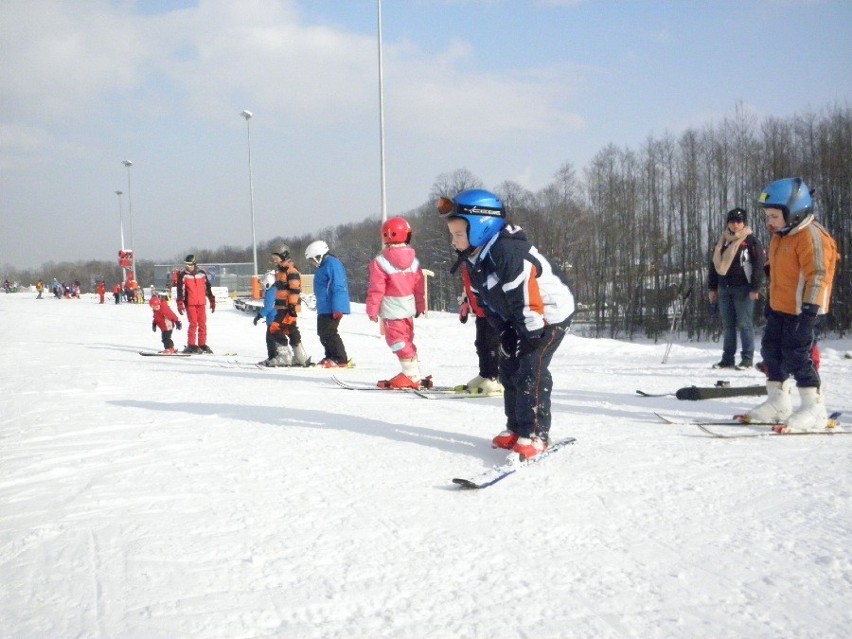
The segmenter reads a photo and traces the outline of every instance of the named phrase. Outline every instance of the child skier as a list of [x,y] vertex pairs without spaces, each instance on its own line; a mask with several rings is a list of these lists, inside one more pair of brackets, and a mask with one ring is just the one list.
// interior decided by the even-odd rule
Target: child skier
[[165,354],[175,354],[174,343],[171,338],[173,328],[182,329],[182,324],[175,313],[169,306],[167,302],[156,296],[150,299],[149,305],[153,312],[152,331],[155,332],[159,328],[162,332],[162,340],[164,348],[160,353]]
[[[302,344],[300,329],[297,324],[298,314],[301,309],[301,274],[294,264],[288,245],[282,245],[272,254],[272,262],[276,265],[275,274],[275,319],[269,326],[268,332],[275,343],[278,355],[276,359],[281,361],[275,366],[297,366],[308,367],[313,365]],[[291,354],[287,344],[293,349]]]
[[421,378],[416,346],[413,341],[414,335],[414,318],[420,316],[425,310],[425,286],[423,273],[414,249],[410,245],[412,231],[407,221],[399,216],[388,220],[382,225],[382,237],[385,248],[369,265],[369,284],[366,302],[366,313],[371,321],[377,322],[381,319],[387,344],[400,362],[403,371],[389,380],[380,380],[376,386],[389,389],[428,388],[432,385],[430,378]]
[[551,420],[550,403],[552,380],[548,367],[553,356],[568,330],[575,310],[575,300],[564,274],[532,245],[520,227],[506,224],[504,207],[500,199],[488,191],[476,189],[459,192],[453,200],[441,198],[438,211],[446,218],[453,248],[459,253],[459,260],[468,260],[472,291],[490,323],[500,335],[499,360],[500,380],[504,387],[504,409],[507,427],[492,440],[493,446],[511,450],[523,460],[533,457],[547,450]]
[[257,325],[261,319],[265,320],[266,326],[265,339],[268,358],[257,363],[260,366],[274,367],[292,365],[293,355],[287,343],[281,344],[272,328],[275,323],[276,311],[275,307],[276,295],[276,275],[274,271],[268,271],[262,279],[262,285],[264,289],[263,306],[253,319],[253,325]]

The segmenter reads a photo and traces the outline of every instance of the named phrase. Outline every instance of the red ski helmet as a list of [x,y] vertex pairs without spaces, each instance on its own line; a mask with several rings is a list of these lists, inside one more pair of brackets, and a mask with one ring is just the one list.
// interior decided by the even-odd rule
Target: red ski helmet
[[159,297],[155,296],[151,297],[151,298],[149,302],[149,306],[154,310],[158,310],[159,309],[161,305],[161,301]]
[[412,234],[412,230],[408,222],[403,217],[397,217],[387,220],[382,227],[382,236],[384,244],[405,243],[410,243]]

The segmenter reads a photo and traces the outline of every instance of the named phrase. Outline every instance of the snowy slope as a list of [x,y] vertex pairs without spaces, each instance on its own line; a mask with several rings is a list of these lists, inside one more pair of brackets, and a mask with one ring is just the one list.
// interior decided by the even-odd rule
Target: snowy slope
[[[637,397],[633,391],[664,392],[726,378],[734,384],[761,383],[758,372],[712,372],[719,344],[675,345],[667,365],[660,365],[664,346],[569,337],[554,359],[554,436],[576,436],[578,444],[484,491],[460,491],[448,480],[502,461],[488,441],[503,425],[501,400],[425,400],[409,395],[336,389],[321,369],[261,370],[246,365],[265,357],[263,329],[238,311],[221,307],[210,319],[209,345],[217,352],[237,351],[238,357],[141,358],[136,351],[160,347],[147,306],[99,304],[92,298],[59,301],[23,293],[0,296],[0,575],[0,637],[192,637],[404,638],[554,637],[847,637],[852,627],[850,532],[852,528],[852,436],[712,440],[690,426],[658,424],[651,411],[722,418],[755,404],[758,397],[699,402]],[[461,326],[453,315],[434,313],[416,323],[423,368],[440,384],[464,382],[475,374],[472,325]],[[358,306],[340,325],[347,348],[358,366],[340,377],[371,382],[396,373],[398,364]],[[852,342],[826,341],[822,361],[830,406],[852,418],[852,360],[842,359]],[[309,311],[300,320],[307,349],[317,360],[322,355]]]

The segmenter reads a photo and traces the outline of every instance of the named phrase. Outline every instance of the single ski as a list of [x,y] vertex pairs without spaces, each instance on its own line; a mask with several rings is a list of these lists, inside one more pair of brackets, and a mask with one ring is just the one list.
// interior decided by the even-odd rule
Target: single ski
[[720,386],[710,387],[699,387],[693,386],[682,388],[676,391],[675,395],[677,399],[682,400],[697,401],[711,399],[746,396],[762,396],[768,394],[765,385],[755,385],[743,387]]
[[492,485],[521,470],[544,460],[560,450],[574,443],[576,439],[571,436],[552,443],[546,451],[526,461],[508,461],[501,465],[493,467],[467,478],[453,478],[451,482],[465,489],[481,489]]
[[[777,422],[743,422],[740,415],[735,415],[732,419],[726,420],[693,420],[668,416],[655,412],[654,414],[665,423],[677,425],[688,425],[701,427],[706,426],[736,426],[740,427],[757,426],[766,426],[773,427],[780,424]],[[836,424],[842,414],[841,412],[832,412],[828,418],[828,422]]]
[[636,394],[642,397],[662,397],[673,396],[676,394],[671,392],[667,393],[650,393],[640,390],[635,390]]
[[465,390],[463,391],[453,389],[449,390],[437,389],[419,389],[413,391],[416,395],[422,398],[431,400],[442,399],[479,400],[493,398],[503,398],[503,393],[494,393],[490,394],[484,393],[471,393]]
[[739,428],[746,428],[745,432],[741,431],[737,432],[723,433],[712,429],[703,424],[695,424],[701,431],[714,438],[730,439],[735,438],[751,438],[773,436],[785,436],[822,435],[835,435],[852,434],[852,431],[841,430],[837,429],[837,420],[829,417],[828,424],[824,430],[818,431],[792,432],[777,432],[773,430],[763,431],[747,430],[751,424],[743,424]]
[[143,356],[169,357],[188,357],[191,355],[178,352],[172,353],[155,352],[143,351],[139,351],[139,354]]

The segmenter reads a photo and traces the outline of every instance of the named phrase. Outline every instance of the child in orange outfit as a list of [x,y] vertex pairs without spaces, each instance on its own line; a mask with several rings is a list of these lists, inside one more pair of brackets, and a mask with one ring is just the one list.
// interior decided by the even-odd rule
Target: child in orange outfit
[[173,327],[181,331],[182,325],[177,316],[167,303],[168,302],[154,295],[150,300],[149,304],[153,312],[152,331],[156,332],[158,328],[162,331],[162,341],[165,349],[159,353],[166,354],[176,354],[174,343],[171,338]]

